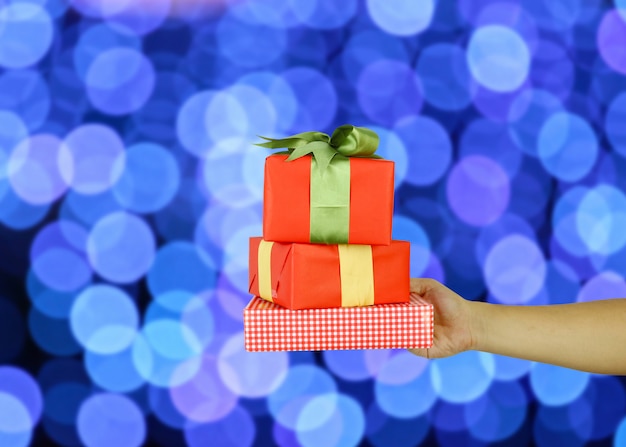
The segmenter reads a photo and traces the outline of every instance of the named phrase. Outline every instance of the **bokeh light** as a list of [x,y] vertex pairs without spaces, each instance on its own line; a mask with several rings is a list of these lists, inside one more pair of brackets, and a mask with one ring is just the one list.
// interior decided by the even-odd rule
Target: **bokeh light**
[[23,68],[36,64],[47,53],[52,43],[54,30],[52,21],[47,11],[37,4],[28,2],[13,2],[3,5],[0,9],[0,65],[8,69]]
[[512,29],[499,25],[489,25],[478,28],[472,35],[468,45],[467,59],[470,71],[475,80],[483,86],[497,92],[509,92],[515,90],[522,85],[528,75],[530,63],[530,53],[524,40]]
[[395,162],[393,237],[411,242],[411,275],[437,278],[465,298],[503,305],[550,305],[626,297],[626,125],[626,2],[590,0],[518,1],[249,0],[0,0],[0,341],[0,445],[175,446],[331,445],[411,446],[626,446],[626,385],[621,378],[588,374],[503,356],[470,352],[447,359],[427,360],[399,350],[249,353],[243,348],[243,309],[248,302],[248,237],[262,235],[264,158],[272,151],[253,146],[259,135],[278,138],[304,131],[328,132],[345,123],[371,128],[381,137],[377,154]]
[[127,397],[120,395],[103,393],[94,395],[84,401],[80,408],[77,419],[77,425],[81,440],[86,445],[91,447],[115,445],[133,447],[142,445],[146,436],[146,425],[144,417],[136,403]]

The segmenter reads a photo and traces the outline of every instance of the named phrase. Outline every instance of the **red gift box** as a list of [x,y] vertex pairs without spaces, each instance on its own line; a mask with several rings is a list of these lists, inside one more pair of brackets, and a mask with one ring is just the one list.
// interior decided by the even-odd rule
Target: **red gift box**
[[249,264],[249,289],[250,293],[290,309],[351,307],[378,304],[408,302],[410,293],[410,244],[406,241],[392,241],[390,245],[373,246],[340,244],[332,245],[268,242],[259,237],[252,237],[250,241]]
[[[273,155],[266,158],[264,188],[263,237],[267,241],[308,243],[313,242],[327,242],[315,240],[311,233],[311,228],[317,228],[320,222],[311,222],[312,217],[317,220],[317,214],[311,212],[311,171],[312,157],[309,155],[287,162],[287,155]],[[380,159],[351,157],[349,161],[349,214],[347,234],[348,240],[332,242],[341,243],[375,245],[387,245],[391,242],[394,193],[394,165],[392,161]],[[338,224],[330,222],[330,226]]]
[[432,305],[412,299],[409,303],[389,304],[364,307],[321,309],[289,310],[255,296],[244,310],[244,327],[245,349],[249,351],[307,351],[361,349],[399,349],[428,348],[433,345],[434,315]]

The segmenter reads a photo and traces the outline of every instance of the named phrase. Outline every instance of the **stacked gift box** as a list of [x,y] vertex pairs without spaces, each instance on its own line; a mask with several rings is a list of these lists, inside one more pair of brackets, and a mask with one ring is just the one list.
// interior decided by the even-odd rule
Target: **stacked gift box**
[[244,311],[245,348],[250,351],[402,348],[427,348],[432,344],[433,306],[410,299],[410,243],[391,239],[394,195],[394,162],[375,156],[379,137],[369,129],[345,125],[336,129],[332,136],[317,132],[308,132],[277,140],[267,138],[260,146],[288,150],[267,157],[265,166],[263,236],[250,238],[249,289],[254,296]]

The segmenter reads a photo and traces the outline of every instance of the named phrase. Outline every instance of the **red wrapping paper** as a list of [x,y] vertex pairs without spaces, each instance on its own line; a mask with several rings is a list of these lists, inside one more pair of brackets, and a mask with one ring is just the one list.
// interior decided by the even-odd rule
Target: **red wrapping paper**
[[244,310],[244,329],[245,349],[249,351],[310,351],[360,349],[399,349],[428,348],[432,346],[434,325],[432,305],[412,299],[409,303],[379,305],[364,307],[321,309],[289,310],[255,296]]
[[[291,309],[322,308],[334,308],[342,306],[340,267],[338,249],[338,245],[285,243],[274,243],[271,252],[271,285],[273,302],[283,307]],[[410,244],[406,241],[394,241],[389,245],[372,246],[372,258],[374,290],[374,304],[397,303],[408,303],[410,293]],[[259,271],[258,258],[260,237],[250,238],[249,267],[249,290],[252,295],[259,296]]]
[[[264,239],[269,241],[310,243],[310,190],[311,156],[307,156],[285,163],[287,155],[273,155],[266,158],[264,188],[263,235]],[[388,245],[391,241],[394,194],[394,163],[388,160],[351,157],[350,162],[350,213],[349,238],[348,243],[353,244],[378,245]]]

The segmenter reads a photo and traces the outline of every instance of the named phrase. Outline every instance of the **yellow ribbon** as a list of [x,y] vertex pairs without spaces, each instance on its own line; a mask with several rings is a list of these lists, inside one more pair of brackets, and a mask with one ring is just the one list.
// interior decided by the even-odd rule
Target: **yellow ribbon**
[[374,305],[374,284],[372,248],[368,245],[338,244],[339,253],[341,284],[341,291],[342,307],[357,307]]
[[273,245],[273,242],[269,242],[264,240],[261,240],[258,250],[258,270],[259,292],[260,297],[268,301],[273,302],[271,282],[271,253]]
[[[341,307],[358,307],[374,305],[374,280],[372,247],[368,245],[338,244],[340,271],[341,295]],[[268,301],[273,302],[271,282],[271,253],[273,242],[261,240],[258,251],[258,269],[259,291],[260,297]]]

